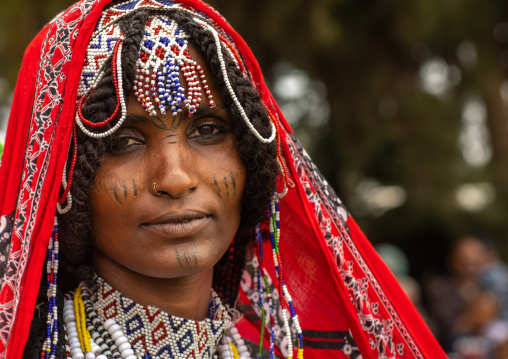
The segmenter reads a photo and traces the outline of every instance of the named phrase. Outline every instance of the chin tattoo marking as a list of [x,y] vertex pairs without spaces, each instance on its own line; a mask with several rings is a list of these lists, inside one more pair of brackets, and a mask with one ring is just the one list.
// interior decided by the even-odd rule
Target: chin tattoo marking
[[183,264],[181,259],[180,256],[178,249],[179,248],[175,248],[175,252],[177,259],[178,262],[180,266],[180,268],[183,268]]
[[185,267],[190,268],[194,268],[198,266],[198,262],[197,255],[198,250],[194,243],[191,247],[193,248],[180,250],[177,248],[175,248],[175,252],[177,260],[181,269]]
[[184,256],[188,267],[197,267],[198,263],[197,257],[196,254],[196,249],[194,245],[193,244],[193,248],[189,250],[184,250]]

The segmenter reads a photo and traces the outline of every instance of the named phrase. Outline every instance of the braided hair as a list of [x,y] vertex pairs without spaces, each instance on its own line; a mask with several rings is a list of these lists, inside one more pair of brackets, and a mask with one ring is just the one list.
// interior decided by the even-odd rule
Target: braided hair
[[[229,249],[216,265],[214,271],[214,288],[224,301],[233,305],[236,298],[246,255],[247,246],[254,238],[254,226],[267,218],[267,205],[274,191],[278,168],[275,143],[263,144],[252,134],[243,120],[230,95],[223,79],[214,39],[212,35],[200,25],[196,23],[185,12],[172,10],[163,14],[176,21],[189,36],[189,40],[202,55],[219,92],[224,107],[228,108],[233,123],[237,149],[246,172],[246,183],[242,199],[242,215],[239,229]],[[71,210],[66,214],[60,216],[61,264],[66,273],[70,274],[61,284],[64,290],[75,287],[77,281],[92,280],[91,250],[95,244],[91,199],[92,186],[103,155],[111,146],[111,138],[97,139],[89,137],[78,130],[78,154],[71,191],[73,202]],[[268,114],[251,82],[239,69],[226,50],[221,49],[226,65],[229,80],[246,114],[260,134],[267,137],[270,133],[270,122]],[[126,98],[131,95],[136,72],[136,62],[138,58],[144,27],[151,13],[147,11],[138,11],[120,21],[119,25],[125,36],[121,55],[124,93]],[[106,65],[104,75],[94,90],[87,98],[82,109],[84,117],[93,122],[101,122],[112,114],[116,106],[116,92],[113,81],[113,67],[110,60]],[[109,129],[103,126],[102,131]]]

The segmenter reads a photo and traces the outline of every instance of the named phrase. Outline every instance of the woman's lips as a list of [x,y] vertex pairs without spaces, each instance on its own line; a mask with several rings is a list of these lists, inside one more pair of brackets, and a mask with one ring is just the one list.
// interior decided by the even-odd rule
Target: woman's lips
[[206,214],[198,211],[182,211],[180,212],[174,212],[168,213],[142,224],[141,226],[149,231],[157,233],[165,237],[179,238],[192,236],[201,230],[211,219],[211,215]]

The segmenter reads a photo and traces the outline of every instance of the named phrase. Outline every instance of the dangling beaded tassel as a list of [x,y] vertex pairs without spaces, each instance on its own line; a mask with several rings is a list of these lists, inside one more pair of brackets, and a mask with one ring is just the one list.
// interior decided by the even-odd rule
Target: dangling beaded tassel
[[293,350],[287,310],[287,306],[290,309],[291,317],[296,328],[298,339],[298,346],[297,359],[303,359],[303,336],[298,317],[294,308],[292,300],[283,278],[283,270],[279,251],[280,233],[280,223],[279,200],[276,193],[272,198],[270,205],[270,236],[273,252],[274,261],[279,283],[279,291],[281,295],[280,300],[284,324],[288,337],[288,359],[292,359],[293,355]]
[[[270,355],[272,359],[275,358],[275,341],[274,326],[275,322],[274,320],[272,296],[269,287],[268,277],[263,265],[263,244],[259,224],[256,228],[256,237],[257,241],[255,247],[255,254],[258,262],[256,283],[258,289],[261,312],[262,312],[262,318],[258,358],[260,359],[262,355],[265,325],[266,325],[266,311],[263,302],[263,293],[269,308],[270,336]],[[263,292],[262,282],[263,282],[265,291]]]
[[90,334],[86,327],[86,318],[84,306],[81,295],[81,284],[77,289],[74,294],[74,309],[76,321],[76,327],[79,339],[83,353],[87,353],[91,352]]
[[48,248],[48,257],[46,270],[47,272],[47,286],[48,306],[46,331],[46,338],[43,344],[40,359],[54,359],[56,354],[56,348],[58,341],[58,311],[56,303],[57,285],[58,261],[59,246],[58,237],[58,223],[55,215],[54,227]]
[[[207,97],[211,108],[215,106],[212,95],[207,84],[203,70],[199,64],[191,58],[188,47],[188,36],[178,25],[174,20],[167,21],[162,18],[155,16],[147,21],[137,64],[137,72],[135,82],[133,87],[137,100],[141,105],[151,116],[155,116],[157,107],[163,115],[170,111],[174,117],[183,110],[183,105],[188,111],[188,115],[192,116],[202,101],[202,91]],[[187,95],[180,81],[180,73],[187,88]]]

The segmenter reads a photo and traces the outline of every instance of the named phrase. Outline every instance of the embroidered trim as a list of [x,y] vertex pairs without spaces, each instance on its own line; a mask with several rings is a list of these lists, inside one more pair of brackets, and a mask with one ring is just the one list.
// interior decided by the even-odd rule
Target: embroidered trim
[[[323,235],[334,255],[339,270],[350,295],[351,302],[357,309],[359,321],[369,340],[372,350],[378,351],[378,359],[391,358],[395,355],[404,355],[404,348],[408,347],[416,358],[423,359],[424,357],[405,327],[398,314],[369,268],[359,253],[351,237],[346,221],[349,215],[342,204],[298,141],[295,136],[289,135],[285,137],[297,171],[302,183],[305,188],[308,201],[314,206],[316,217],[322,219],[319,224]],[[368,293],[369,289],[374,291],[381,303],[372,301]],[[339,236],[332,235],[332,228],[338,232]],[[394,335],[393,331],[394,327],[401,335]],[[380,303],[385,313],[381,313]],[[361,270],[354,270],[357,266]],[[403,344],[400,340],[404,341],[407,345]],[[348,253],[343,252],[347,248]]]
[[[41,58],[38,70],[33,108],[30,124],[29,136],[24,157],[25,161],[21,181],[23,186],[20,190],[14,221],[14,227],[11,239],[11,252],[8,259],[9,266],[4,276],[0,281],[2,297],[0,304],[0,358],[5,357],[5,350],[10,337],[10,333],[20,302],[20,286],[25,273],[28,258],[31,251],[32,234],[39,208],[40,194],[48,168],[50,153],[50,144],[55,133],[54,128],[57,115],[62,105],[66,83],[61,75],[62,68],[71,60],[73,53],[71,43],[75,38],[77,29],[81,22],[87,15],[97,0],[83,0],[73,6],[61,16],[55,19],[41,46]],[[74,14],[71,18],[65,17],[69,12]],[[54,56],[58,57],[58,61],[53,61]]]

